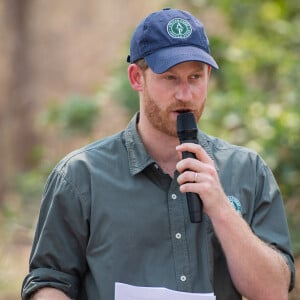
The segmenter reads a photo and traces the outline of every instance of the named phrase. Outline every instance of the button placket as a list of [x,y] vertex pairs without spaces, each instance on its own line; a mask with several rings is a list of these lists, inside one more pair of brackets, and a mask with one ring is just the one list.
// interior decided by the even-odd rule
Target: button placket
[[168,203],[169,207],[171,232],[172,238],[172,243],[174,258],[176,278],[178,290],[185,291],[191,291],[190,282],[188,279],[188,275],[190,272],[188,250],[186,238],[185,233],[185,217],[183,205],[183,202],[185,199],[180,192],[175,177],[171,184],[169,191],[169,199]]

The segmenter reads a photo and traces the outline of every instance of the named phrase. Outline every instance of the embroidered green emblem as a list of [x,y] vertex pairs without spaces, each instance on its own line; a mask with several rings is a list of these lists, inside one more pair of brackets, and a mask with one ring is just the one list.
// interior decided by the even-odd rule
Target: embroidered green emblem
[[236,197],[232,196],[228,196],[228,198],[231,204],[236,211],[240,214],[242,214],[242,207],[240,202]]
[[192,32],[192,28],[189,22],[188,21],[181,18],[175,18],[170,21],[169,22],[167,26],[167,31],[170,36],[174,38],[186,38],[190,36]]

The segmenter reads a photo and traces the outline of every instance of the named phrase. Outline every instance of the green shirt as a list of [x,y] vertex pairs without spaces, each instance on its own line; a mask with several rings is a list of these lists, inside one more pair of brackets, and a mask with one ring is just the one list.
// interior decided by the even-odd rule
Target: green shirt
[[[162,171],[152,158],[147,154],[136,129],[136,116],[125,130],[115,135],[96,142],[70,154],[57,165],[49,177],[46,185],[30,259],[30,272],[24,281],[22,289],[22,299],[27,299],[28,295],[39,288],[47,286],[58,288],[74,299],[114,300],[114,282],[120,282],[140,286],[164,287],[176,290],[190,292],[214,292],[219,300],[229,300],[242,299],[232,282],[221,247],[215,235],[209,217],[205,214],[201,223],[190,223],[185,193],[180,193],[176,173],[173,179]],[[278,187],[270,170],[257,154],[244,148],[231,145],[219,139],[208,136],[199,131],[199,142],[214,161],[224,190],[235,207],[251,227],[254,233],[267,243],[276,247],[285,257],[294,277],[294,268],[288,229],[283,204]]]

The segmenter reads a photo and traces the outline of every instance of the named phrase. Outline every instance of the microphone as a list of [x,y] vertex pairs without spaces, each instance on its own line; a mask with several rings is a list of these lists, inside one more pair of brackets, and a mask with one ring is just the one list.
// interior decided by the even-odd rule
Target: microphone
[[[180,113],[177,117],[177,134],[179,138],[180,143],[193,143],[198,144],[197,134],[198,130],[194,115],[190,112]],[[189,209],[190,221],[193,223],[200,223],[202,220],[202,216],[203,204],[198,194],[190,192],[186,193],[188,208]],[[196,158],[195,153],[187,152],[183,152],[183,159],[188,158]]]

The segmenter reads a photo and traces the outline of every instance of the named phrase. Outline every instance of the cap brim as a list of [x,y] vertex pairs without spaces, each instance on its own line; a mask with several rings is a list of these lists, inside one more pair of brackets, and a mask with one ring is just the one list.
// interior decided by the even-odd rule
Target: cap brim
[[161,49],[149,55],[144,57],[148,65],[155,73],[160,74],[165,72],[172,67],[180,63],[188,61],[197,61],[202,62],[209,65],[215,69],[219,69],[219,68],[213,57],[203,50],[199,48],[191,46],[185,46],[181,47],[170,47]]

